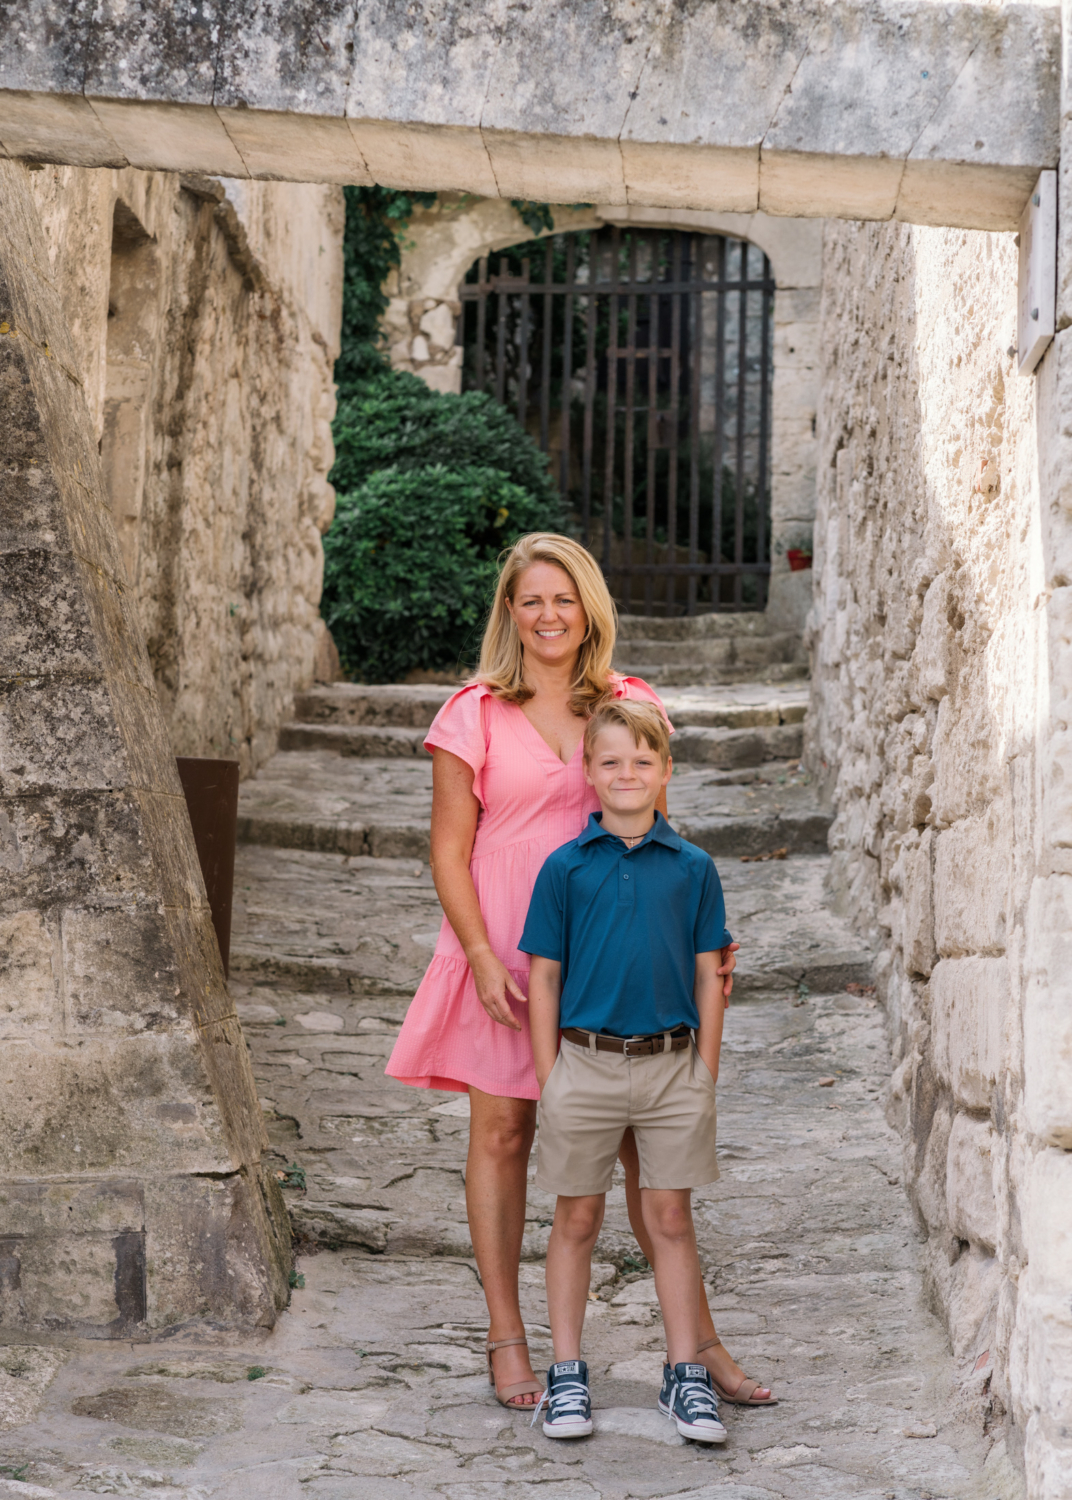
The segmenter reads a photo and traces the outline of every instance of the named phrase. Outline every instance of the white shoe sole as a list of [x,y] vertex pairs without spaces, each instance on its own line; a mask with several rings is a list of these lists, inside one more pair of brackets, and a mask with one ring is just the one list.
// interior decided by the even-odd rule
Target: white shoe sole
[[714,1431],[709,1427],[698,1425],[691,1425],[676,1417],[674,1419],[678,1433],[687,1439],[710,1444],[720,1444],[725,1442],[728,1436],[727,1430],[720,1426],[719,1430]]
[[594,1422],[590,1419],[588,1421],[574,1423],[553,1425],[547,1422],[542,1423],[543,1433],[550,1438],[559,1439],[572,1439],[592,1435]]

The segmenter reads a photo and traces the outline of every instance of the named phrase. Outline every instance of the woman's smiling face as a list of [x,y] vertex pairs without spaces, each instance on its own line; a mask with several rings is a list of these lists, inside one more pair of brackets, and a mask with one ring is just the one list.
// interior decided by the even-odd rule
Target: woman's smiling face
[[513,599],[506,601],[526,654],[546,665],[561,665],[575,657],[584,639],[588,621],[574,582],[564,570],[552,563],[533,563],[520,575]]

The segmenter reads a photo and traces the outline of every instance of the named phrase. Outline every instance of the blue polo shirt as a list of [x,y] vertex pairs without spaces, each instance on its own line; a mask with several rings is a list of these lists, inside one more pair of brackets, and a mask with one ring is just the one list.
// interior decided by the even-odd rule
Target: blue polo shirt
[[721,883],[710,855],[682,839],[658,812],[653,827],[631,851],[620,838],[603,830],[599,814],[592,814],[582,835],[554,851],[539,870],[519,949],[562,963],[560,1025],[618,1036],[647,1035],[682,1025],[699,1026],[693,991],[696,953],[718,950],[730,943]]

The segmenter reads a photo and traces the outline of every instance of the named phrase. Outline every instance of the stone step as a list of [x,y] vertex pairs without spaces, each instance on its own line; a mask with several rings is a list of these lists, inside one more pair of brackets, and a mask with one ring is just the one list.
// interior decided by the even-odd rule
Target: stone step
[[622,641],[647,640],[664,642],[739,637],[764,637],[772,632],[766,615],[758,611],[744,611],[735,613],[724,612],[666,618],[665,617],[620,614],[618,622],[618,639]]
[[642,669],[647,666],[665,666],[693,668],[697,666],[735,671],[762,669],[775,664],[795,662],[800,657],[800,643],[796,635],[786,632],[741,637],[737,636],[681,639],[635,638],[621,644],[615,657]]
[[[308,689],[295,695],[294,723],[286,728],[296,738],[302,729],[312,726],[360,726],[368,728],[426,730],[454,688],[400,685],[336,684]],[[690,726],[733,729],[803,723],[808,703],[808,687],[795,682],[783,685],[748,682],[704,690],[690,687],[677,691],[671,685],[661,695],[669,716],[676,727]],[[286,748],[311,748],[293,743]]]
[[[682,725],[673,736],[673,755],[676,763],[709,765],[723,770],[763,765],[767,761],[800,757],[803,745],[803,718],[794,723],[753,725],[740,728]],[[400,757],[430,758],[423,744],[425,730],[392,726],[292,723],[282,726],[279,743],[281,751],[325,751],[345,756],[375,759]]]
[[294,720],[307,724],[365,725],[379,727],[427,728],[445,701],[456,691],[456,687],[432,685],[340,683],[310,688],[295,695]]
[[682,663],[667,665],[653,662],[622,661],[615,662],[615,669],[624,675],[643,678],[652,686],[668,693],[675,687],[732,685],[742,683],[775,685],[801,682],[807,679],[809,672],[807,662],[775,662],[761,668],[755,665],[723,666],[701,663],[689,665]]
[[[232,975],[287,982],[301,990],[338,991],[350,1004],[355,996],[398,1002],[401,1015],[435,949],[442,914],[427,865],[414,860],[354,858],[336,854],[243,848],[236,861],[234,919],[231,953]],[[733,934],[742,944],[734,995],[790,994],[801,983],[814,992],[836,990],[850,982],[869,982],[873,956],[847,920],[824,907],[823,885],[829,857],[805,852],[780,862],[743,863],[722,846],[716,852]],[[305,993],[303,1007],[319,1012],[321,1005]],[[333,1143],[329,1133],[312,1144],[329,1150]],[[294,1041],[287,1036],[283,1050],[292,1054]],[[286,1073],[293,1082],[302,1077],[288,1066]]]
[[[344,855],[429,860],[431,769],[428,759],[347,759],[326,751],[278,753],[253,781],[245,782],[240,790],[238,836],[241,844]],[[774,762],[757,771],[721,771],[700,765],[682,765],[674,774],[668,791],[671,818],[684,835],[719,858],[760,855],[784,847],[791,853],[825,852],[830,816],[817,807],[808,777],[790,764]]]
[[419,757],[431,759],[423,744],[425,729],[404,727],[395,725],[383,726],[365,724],[292,722],[282,725],[278,744],[281,751],[322,750],[340,755],[372,758]]

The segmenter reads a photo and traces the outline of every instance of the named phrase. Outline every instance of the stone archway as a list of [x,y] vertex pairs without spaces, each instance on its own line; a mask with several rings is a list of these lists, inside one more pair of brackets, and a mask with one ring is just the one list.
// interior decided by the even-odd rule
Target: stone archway
[[[811,548],[815,506],[816,418],[818,399],[822,224],[819,220],[774,217],[760,212],[743,214],[607,205],[582,208],[554,205],[551,210],[557,232],[598,229],[605,225],[678,229],[731,236],[760,246],[770,261],[776,285],[774,313],[771,492],[771,572],[766,614],[773,628],[801,633],[811,602],[811,573],[791,573],[785,553],[792,547]],[[461,390],[461,351],[456,342],[459,285],[473,261],[530,238],[513,206],[501,199],[472,199],[466,195],[443,194],[431,209],[418,209],[409,223],[401,264],[388,286],[391,295],[384,326],[393,366],[413,371],[434,388],[449,391]]]

